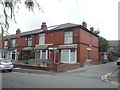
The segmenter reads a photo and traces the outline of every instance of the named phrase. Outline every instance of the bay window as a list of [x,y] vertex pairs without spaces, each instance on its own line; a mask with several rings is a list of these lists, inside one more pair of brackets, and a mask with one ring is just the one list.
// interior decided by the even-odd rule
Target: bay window
[[65,50],[61,50],[61,62],[70,63],[76,63],[76,50],[74,49],[63,49]]
[[48,59],[48,50],[38,50],[36,53],[36,58],[39,59]]

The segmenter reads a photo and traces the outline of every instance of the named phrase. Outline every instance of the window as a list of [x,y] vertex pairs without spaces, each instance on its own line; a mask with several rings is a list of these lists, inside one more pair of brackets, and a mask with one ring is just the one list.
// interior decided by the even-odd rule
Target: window
[[36,58],[39,59],[47,59],[47,54],[48,56],[47,50],[40,50],[36,52]]
[[12,41],[12,43],[11,47],[15,47],[16,41],[14,38]]
[[71,63],[75,63],[76,61],[76,50],[74,49],[64,49],[66,50],[62,50],[61,53],[61,60],[62,62]]
[[45,44],[45,34],[40,34],[39,37],[39,44]]
[[14,51],[12,53],[12,59],[15,59],[15,55],[16,55]]
[[4,41],[4,48],[8,47],[8,41]]
[[2,58],[6,58],[6,53],[2,53]]
[[65,43],[72,43],[73,41],[73,37],[72,32],[65,32]]
[[91,56],[92,58],[91,54],[92,56],[91,49],[87,49],[87,61],[91,61]]
[[111,45],[110,50],[114,49]]
[[28,38],[28,46],[32,46],[32,38]]

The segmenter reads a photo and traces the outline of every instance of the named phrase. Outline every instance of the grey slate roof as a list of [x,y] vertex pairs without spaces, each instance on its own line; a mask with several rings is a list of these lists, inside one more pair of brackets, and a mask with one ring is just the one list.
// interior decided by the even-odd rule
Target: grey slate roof
[[70,49],[74,48],[77,48],[77,44],[74,44],[70,45],[61,45],[57,48],[60,49],[72,48]]
[[33,30],[20,33],[21,34],[16,34],[10,35],[10,37],[11,39],[24,36],[38,34],[44,32],[55,31],[59,30],[63,30],[67,28],[77,27],[81,28],[86,31],[96,36],[98,35],[96,35],[87,29],[85,28],[81,25],[69,23],[65,23],[65,24],[56,25],[48,27],[48,30],[44,30],[38,29]]
[[76,26],[78,26],[78,24],[66,23],[64,24],[58,25],[58,26],[52,29],[52,30],[56,30],[61,29],[68,28]]
[[36,34],[42,32],[42,30],[38,29],[35,30],[23,32],[19,34],[15,34],[11,35],[10,36],[11,39],[23,36]]
[[47,49],[48,47],[48,45],[36,45],[34,49],[36,50],[41,49]]

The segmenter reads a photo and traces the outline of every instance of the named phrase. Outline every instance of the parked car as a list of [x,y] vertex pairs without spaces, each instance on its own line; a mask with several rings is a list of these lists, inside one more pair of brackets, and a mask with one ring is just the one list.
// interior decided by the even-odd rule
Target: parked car
[[117,63],[117,65],[120,65],[120,58],[118,58]]
[[13,63],[10,59],[0,58],[0,70],[3,71],[7,70],[7,71],[11,72],[13,69]]

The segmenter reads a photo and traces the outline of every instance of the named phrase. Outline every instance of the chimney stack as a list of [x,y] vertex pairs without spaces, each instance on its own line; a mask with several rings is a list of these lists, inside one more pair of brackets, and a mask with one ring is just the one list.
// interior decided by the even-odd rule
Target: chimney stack
[[42,30],[47,30],[47,27],[46,22],[42,22],[41,29]]
[[82,26],[86,28],[87,28],[87,23],[86,22],[82,22]]
[[16,34],[20,34],[21,32],[19,27],[16,31]]
[[94,28],[92,26],[90,29],[91,32],[94,32]]

